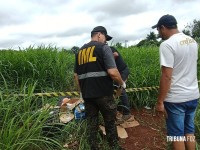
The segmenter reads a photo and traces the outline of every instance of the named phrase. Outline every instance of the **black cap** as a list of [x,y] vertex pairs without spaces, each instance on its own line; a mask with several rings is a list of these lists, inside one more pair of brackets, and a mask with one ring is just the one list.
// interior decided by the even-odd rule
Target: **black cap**
[[152,29],[162,26],[162,25],[168,27],[175,25],[177,25],[177,22],[174,16],[168,14],[166,15],[165,15],[161,17],[156,25],[152,26]]
[[107,31],[105,27],[101,26],[98,26],[94,28],[91,32],[91,33],[96,32],[100,32],[104,34],[106,38],[106,41],[109,41],[113,38],[107,34]]

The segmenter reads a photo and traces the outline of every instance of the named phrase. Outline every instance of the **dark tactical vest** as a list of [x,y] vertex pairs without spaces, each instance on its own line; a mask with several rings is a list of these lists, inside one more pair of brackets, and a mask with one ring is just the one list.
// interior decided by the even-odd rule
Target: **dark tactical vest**
[[115,59],[116,64],[117,68],[119,71],[120,72],[124,70],[127,66],[123,59],[121,55],[114,47],[110,47],[113,53],[116,52],[117,52],[119,56]]
[[79,82],[83,98],[94,98],[108,96],[112,96],[113,94],[113,82],[109,75],[107,73],[103,59],[103,53],[102,49],[104,45],[103,43],[95,42],[96,41],[92,41],[87,44],[86,44],[81,48],[76,56],[76,71],[74,71],[78,74]]

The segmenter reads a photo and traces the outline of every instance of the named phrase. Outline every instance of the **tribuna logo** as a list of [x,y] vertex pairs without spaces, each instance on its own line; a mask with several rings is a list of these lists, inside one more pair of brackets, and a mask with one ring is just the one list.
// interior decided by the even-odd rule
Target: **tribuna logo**
[[195,136],[167,136],[167,142],[172,142],[181,141],[185,141],[183,142],[187,141],[191,142],[195,142]]

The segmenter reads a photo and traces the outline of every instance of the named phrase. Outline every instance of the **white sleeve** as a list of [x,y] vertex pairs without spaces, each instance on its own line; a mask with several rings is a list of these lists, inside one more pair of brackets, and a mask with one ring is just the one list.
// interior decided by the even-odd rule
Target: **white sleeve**
[[163,66],[173,68],[174,64],[174,57],[173,50],[171,46],[164,42],[165,43],[161,43],[159,50],[160,54],[160,65]]

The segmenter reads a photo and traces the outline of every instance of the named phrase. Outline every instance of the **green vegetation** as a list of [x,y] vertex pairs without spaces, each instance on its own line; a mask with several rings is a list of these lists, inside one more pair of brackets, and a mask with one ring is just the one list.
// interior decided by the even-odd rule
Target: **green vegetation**
[[2,79],[4,79],[7,83],[8,88],[18,92],[22,88],[24,84],[32,84],[37,82],[34,92],[39,92],[46,91],[44,92],[60,90],[62,91],[65,90],[73,90],[73,85],[73,73],[74,59],[74,55],[69,52],[64,50],[60,51],[56,48],[50,47],[46,47],[42,46],[37,48],[31,47],[24,50],[16,51],[8,50],[1,51],[0,60],[0,73],[1,71],[0,84],[2,85],[4,84]]
[[194,38],[200,38],[200,20],[198,20],[194,19],[192,23],[188,23],[185,27],[185,29],[183,31],[184,33],[193,37]]
[[[45,150],[61,149],[64,143],[79,145],[79,150],[88,149],[86,142],[85,128],[86,124],[85,121],[78,121],[74,120],[66,125],[60,124],[54,124],[50,126],[47,122],[49,115],[49,110],[39,111],[39,109],[47,103],[55,104],[59,99],[56,97],[32,97],[32,93],[67,91],[77,91],[73,79],[74,53],[64,50],[59,50],[55,47],[48,47],[42,46],[37,48],[31,47],[24,50],[15,51],[11,50],[4,50],[0,51],[0,122],[0,150],[24,150],[28,149],[33,150]],[[121,48],[119,50],[129,67],[131,73],[127,82],[127,88],[151,87],[159,85],[160,72],[158,47],[141,47]],[[147,91],[129,92],[128,95],[132,106],[136,109],[146,106],[154,106],[158,92],[156,89]],[[200,110],[198,107],[195,123],[197,129],[196,136],[200,140]],[[44,128],[51,129],[55,136],[47,136],[44,132]],[[24,93],[30,95],[25,97],[20,97],[13,94]],[[198,79],[200,79],[200,69],[198,69]],[[200,68],[200,63],[198,60],[198,68]]]

